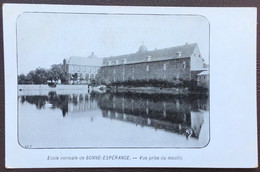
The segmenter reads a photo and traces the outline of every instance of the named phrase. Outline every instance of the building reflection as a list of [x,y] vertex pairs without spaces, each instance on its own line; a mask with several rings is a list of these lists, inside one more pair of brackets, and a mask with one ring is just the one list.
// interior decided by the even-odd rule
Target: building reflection
[[187,129],[193,129],[192,137],[199,138],[200,129],[204,122],[204,113],[200,110],[208,110],[207,99],[199,100],[195,97],[177,97],[173,95],[137,94],[116,93],[114,94],[106,93],[102,95],[99,105],[102,110],[103,117],[123,121],[134,123],[136,125],[153,127],[155,129],[162,129],[166,131],[175,133],[184,134]]
[[71,115],[75,114],[79,112],[84,112],[88,110],[92,110],[97,109],[97,103],[95,100],[95,93],[87,94],[79,94],[63,95],[59,95],[55,92],[49,92],[48,95],[44,96],[35,96],[29,95],[31,96],[25,96],[27,95],[20,96],[20,102],[23,104],[25,101],[36,106],[37,109],[42,109],[46,108],[46,106],[51,108],[54,109],[61,109],[63,117],[64,117],[69,114]]
[[[167,131],[184,135],[187,129],[191,129],[193,132],[191,137],[198,138],[205,119],[204,114],[209,112],[208,98],[198,97],[200,98],[187,96],[183,97],[177,97],[173,95],[148,94],[138,93],[100,93],[92,92],[89,94],[81,94],[59,95],[54,92],[49,92],[49,94],[45,96],[21,96],[20,99],[21,103],[27,102],[35,105],[38,110],[47,107],[61,109],[63,117],[70,116],[85,115],[92,110],[101,109],[102,113],[102,117],[132,123],[143,127],[145,126],[154,128],[155,130],[160,129]],[[91,121],[93,121],[93,116],[95,115],[94,112],[91,116]]]

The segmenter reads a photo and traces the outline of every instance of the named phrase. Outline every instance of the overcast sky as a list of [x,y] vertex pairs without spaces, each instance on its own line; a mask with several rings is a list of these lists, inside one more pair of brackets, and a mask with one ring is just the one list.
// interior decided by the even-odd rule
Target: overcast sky
[[18,74],[22,73],[27,74],[30,70],[34,70],[38,67],[48,68],[53,64],[57,64],[62,63],[62,60],[71,56],[88,56],[93,52],[100,58],[132,53],[136,52],[143,42],[149,50],[172,47],[185,44],[186,42],[191,43],[198,43],[202,56],[208,64],[209,48],[209,24],[206,18],[199,16],[187,16],[135,15],[114,15],[92,14],[69,14],[47,13],[24,13],[18,18],[17,23],[18,59]]

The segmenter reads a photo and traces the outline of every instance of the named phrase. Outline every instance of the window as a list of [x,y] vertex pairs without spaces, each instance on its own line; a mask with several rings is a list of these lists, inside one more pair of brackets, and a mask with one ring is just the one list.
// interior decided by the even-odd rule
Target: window
[[86,72],[86,67],[83,66],[81,67],[83,72]]
[[80,71],[80,66],[78,66],[77,69],[77,71]]
[[108,65],[111,65],[113,63],[110,61],[108,61]]
[[114,68],[113,72],[115,75],[116,72]]
[[89,78],[89,74],[85,74],[87,75],[85,77],[87,81]]
[[163,66],[163,70],[166,70],[166,63],[164,63]]
[[127,63],[127,59],[123,59],[123,64],[126,64]]
[[146,66],[146,70],[148,73],[149,69],[149,65]]
[[124,82],[125,78],[125,67],[123,67],[123,73],[122,71],[123,80]]
[[186,62],[183,62],[183,67],[185,70],[186,66]]
[[116,60],[115,63],[117,66],[119,64],[119,60]]
[[71,66],[71,70],[73,73],[74,70],[74,66]]
[[131,67],[131,70],[132,74],[131,78],[134,79],[134,67]]
[[179,74],[177,74],[176,77],[177,80],[179,80]]

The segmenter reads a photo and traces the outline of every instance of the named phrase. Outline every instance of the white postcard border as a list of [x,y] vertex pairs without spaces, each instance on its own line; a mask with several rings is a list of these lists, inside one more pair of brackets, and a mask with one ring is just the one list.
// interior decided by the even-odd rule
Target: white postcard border
[[[11,168],[78,167],[223,167],[252,168],[257,166],[257,146],[256,91],[256,8],[200,8],[156,7],[119,7],[97,6],[43,5],[4,4],[3,9],[4,35],[5,88],[5,116],[6,134],[5,138],[6,146],[6,167]],[[210,105],[210,142],[205,148],[197,149],[178,149],[174,148],[168,149],[60,149],[25,149],[20,146],[17,141],[17,73],[16,68],[17,64],[16,59],[16,29],[15,25],[17,17],[22,13],[27,11],[32,12],[51,12],[92,13],[161,14],[192,14],[205,16],[210,22]],[[162,157],[173,157],[180,156],[182,160],[133,160],[126,161],[110,160],[79,160],[75,161],[63,160],[48,160],[48,156],[75,156],[79,157],[89,155],[99,155],[103,156],[120,155],[128,155],[136,157],[144,156],[151,157],[155,156]]]

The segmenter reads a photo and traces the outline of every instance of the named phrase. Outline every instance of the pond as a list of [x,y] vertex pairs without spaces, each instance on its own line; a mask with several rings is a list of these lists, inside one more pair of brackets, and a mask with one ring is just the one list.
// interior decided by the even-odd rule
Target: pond
[[170,148],[200,148],[206,146],[209,141],[209,98],[206,96],[179,96],[167,94],[120,93],[113,93],[109,92],[103,93],[93,92],[89,93],[84,91],[76,90],[78,91],[34,91],[19,91],[18,102],[18,141],[21,146],[27,148],[125,148]]

